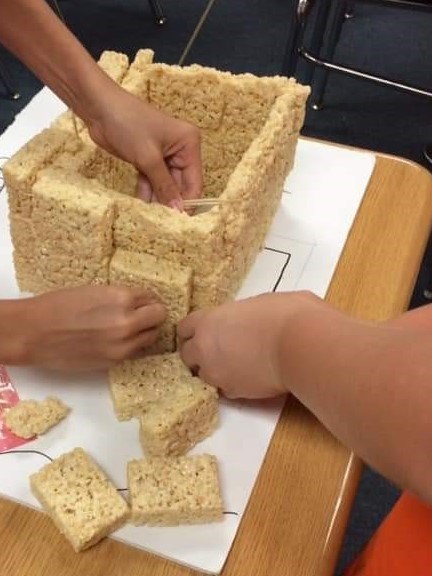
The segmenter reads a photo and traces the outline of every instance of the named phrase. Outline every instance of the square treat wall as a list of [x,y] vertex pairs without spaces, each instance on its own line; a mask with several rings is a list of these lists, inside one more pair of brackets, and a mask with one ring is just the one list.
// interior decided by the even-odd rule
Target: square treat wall
[[99,63],[113,79],[135,95],[169,114],[195,124],[201,131],[205,197],[220,197],[223,202],[206,212],[191,216],[157,204],[147,204],[135,197],[137,189],[137,171],[133,166],[114,157],[96,146],[82,123],[68,111],[22,148],[3,168],[9,199],[10,220],[17,280],[22,291],[37,293],[52,289],[83,284],[120,284],[148,288],[167,305],[168,318],[154,352],[169,351],[175,349],[175,326],[190,310],[217,305],[235,294],[259,252],[280,201],[284,180],[292,166],[309,90],[292,80],[278,77],[258,78],[249,74],[236,75],[198,66],[182,67],[153,63],[153,52],[141,49],[130,67],[126,55],[105,51]]

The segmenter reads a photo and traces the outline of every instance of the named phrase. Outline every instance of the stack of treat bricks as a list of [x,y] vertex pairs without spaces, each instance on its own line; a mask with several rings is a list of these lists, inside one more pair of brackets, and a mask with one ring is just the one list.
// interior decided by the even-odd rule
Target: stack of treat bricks
[[126,55],[105,51],[99,65],[127,90],[169,114],[195,124],[201,131],[205,197],[219,197],[220,203],[207,212],[191,216],[157,204],[147,204],[136,198],[138,173],[133,166],[113,157],[93,143],[84,125],[68,111],[20,150],[3,168],[9,197],[10,221],[17,280],[22,291],[36,293],[58,288],[86,284],[118,284],[148,288],[159,297],[168,309],[168,317],[155,352],[175,350],[175,326],[190,310],[214,306],[232,297],[237,291],[260,249],[280,201],[284,180],[292,167],[309,89],[283,77],[259,78],[249,74],[237,75],[199,66],[181,67],[154,63],[151,50],[140,50],[130,67]]

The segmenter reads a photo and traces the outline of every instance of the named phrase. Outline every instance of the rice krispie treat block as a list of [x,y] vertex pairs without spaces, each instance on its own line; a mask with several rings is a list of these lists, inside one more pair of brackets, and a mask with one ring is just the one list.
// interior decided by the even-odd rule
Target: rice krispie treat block
[[115,212],[115,204],[109,197],[95,193],[91,189],[83,190],[77,188],[73,183],[61,182],[59,173],[48,172],[38,179],[33,188],[33,203],[32,226],[38,232],[34,247],[34,255],[36,267],[35,281],[41,280],[38,291],[84,284],[108,284],[108,268],[112,246],[112,230]]
[[128,463],[128,483],[131,506],[131,522],[136,525],[146,524],[156,526],[174,526],[182,524],[195,524],[215,522],[223,520],[223,512],[221,492],[219,482],[217,462],[215,456],[205,455],[187,457],[171,458],[152,458],[140,460],[134,460]]
[[117,249],[110,263],[110,284],[116,284],[133,287],[139,287],[153,295],[159,301],[164,304],[167,310],[167,318],[160,330],[160,335],[156,343],[145,352],[153,354],[174,351],[176,342],[176,324],[189,313],[191,302],[192,272],[190,268],[173,264],[166,260],[151,255]]
[[8,429],[12,431],[17,436],[28,439],[36,435],[43,434],[57,424],[67,416],[70,410],[62,401],[55,397],[48,397],[40,402],[33,400],[23,400],[8,410],[4,416],[4,422]]
[[44,130],[33,138],[14,155],[2,168],[3,174],[8,191],[9,212],[13,216],[19,216],[23,218],[30,218],[32,214],[32,199],[33,193],[32,189],[38,174],[41,170],[49,166],[54,158],[66,150],[69,137],[67,133],[53,128]]
[[[280,201],[284,181],[293,165],[299,133],[303,123],[309,89],[300,85],[293,79],[278,77],[257,77],[250,74],[237,75],[196,65],[184,67],[153,63],[153,52],[141,49],[130,67],[124,55],[109,52],[102,56],[101,65],[132,94],[168,113],[194,124],[201,130],[204,186],[204,196],[221,198],[221,204],[206,212],[190,216],[157,204],[147,204],[136,197],[138,174],[135,168],[100,149],[91,141],[85,128],[72,133],[60,120],[17,153],[3,168],[8,191],[16,273],[20,288],[29,291],[87,283],[116,283],[121,272],[117,268],[119,250],[136,254],[129,259],[138,262],[148,256],[157,258],[157,267],[188,267],[191,275],[189,310],[214,306],[234,296],[261,248]],[[78,190],[77,201],[85,203],[83,196],[87,191],[96,194],[100,208],[94,229],[94,241],[100,249],[101,234],[105,234],[107,255],[86,261],[86,247],[72,245],[70,252],[65,251],[71,228],[80,229],[83,216],[70,199],[51,211],[52,221],[70,216],[68,226],[60,229],[55,247],[39,243],[45,232],[46,223],[38,215],[41,211],[38,195],[43,195],[42,186],[60,198]],[[93,203],[89,213],[89,219],[97,212]],[[35,249],[27,252],[22,246],[34,245]],[[171,324],[177,320],[175,310],[171,316]]]
[[219,417],[219,411],[218,392],[212,387],[204,384],[197,378],[189,377],[189,387],[184,386],[177,389],[168,397],[150,406],[144,415],[140,419],[140,441],[146,456],[179,456],[185,454],[197,444],[213,433],[217,428]]
[[139,417],[145,413],[156,403],[178,397],[186,396],[208,387],[198,378],[193,377],[182,361],[178,353],[165,353],[167,354],[149,356],[135,360],[128,360],[114,366],[109,372],[109,383],[115,412],[119,421],[128,420],[134,417]]
[[61,456],[30,477],[30,484],[33,493],[44,509],[49,514],[59,530],[69,541],[76,552],[91,547],[123,525],[128,520],[129,510],[125,501],[118,493],[115,487],[89,455],[81,448],[77,448],[72,451]]

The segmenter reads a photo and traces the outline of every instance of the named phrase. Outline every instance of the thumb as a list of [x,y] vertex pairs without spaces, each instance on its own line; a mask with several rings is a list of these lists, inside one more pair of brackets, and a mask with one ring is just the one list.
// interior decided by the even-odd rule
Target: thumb
[[153,192],[159,202],[163,204],[179,210],[183,209],[182,197],[180,191],[171,174],[162,156],[158,154],[152,162],[147,162],[142,167],[138,166],[141,172],[144,173],[150,183]]

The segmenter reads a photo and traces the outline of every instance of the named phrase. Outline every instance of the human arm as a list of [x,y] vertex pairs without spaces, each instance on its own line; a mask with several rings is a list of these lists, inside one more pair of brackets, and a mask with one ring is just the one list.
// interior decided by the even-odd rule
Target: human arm
[[157,339],[159,325],[165,320],[165,309],[143,290],[111,286],[85,286],[52,292],[31,298],[0,301],[0,364],[13,365],[34,365],[55,369],[73,371],[104,369],[113,363],[139,354]]
[[150,183],[152,190],[161,202],[178,207],[181,197],[194,198],[201,194],[202,180],[200,154],[199,131],[191,125],[167,116],[124,90],[106,75],[80,43],[56,16],[44,0],[0,0],[0,42],[18,57],[78,115],[85,121],[95,142],[110,152],[133,164]]
[[341,313],[314,296],[302,293],[288,293],[264,296],[226,305],[213,311],[193,314],[180,325],[181,352],[187,364],[198,369],[201,376],[210,383],[226,391],[228,395],[258,398],[291,392],[341,441],[383,474],[401,486],[417,493],[428,502],[432,503],[432,459],[429,454],[432,435],[432,306],[403,319],[380,324],[360,321]]

